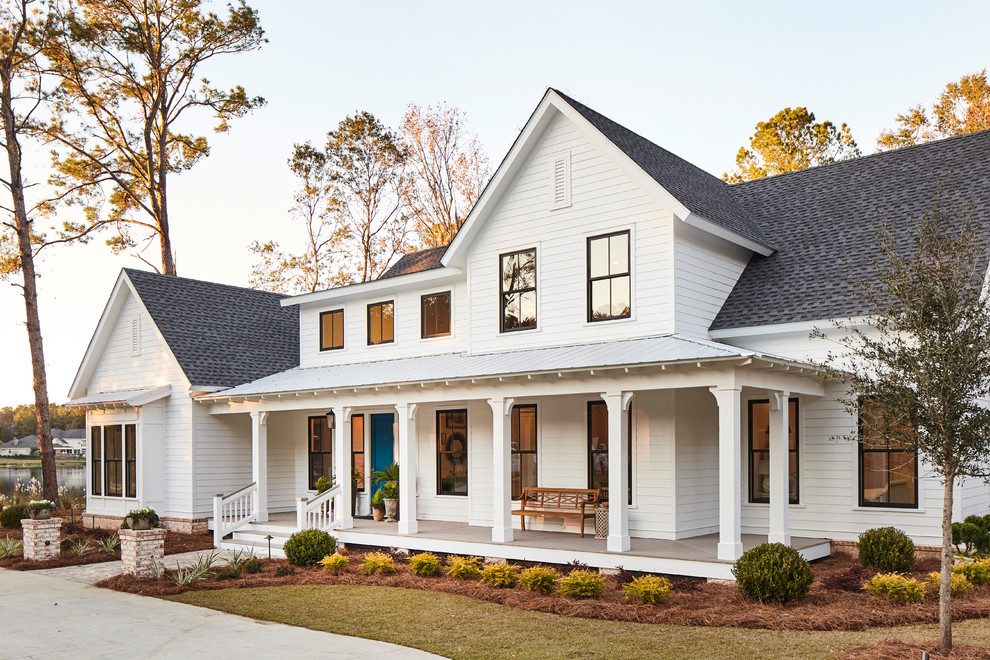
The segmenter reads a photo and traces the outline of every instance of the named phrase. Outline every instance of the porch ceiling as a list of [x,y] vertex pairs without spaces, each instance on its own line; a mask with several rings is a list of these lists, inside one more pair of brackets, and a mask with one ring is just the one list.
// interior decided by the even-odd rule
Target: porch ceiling
[[249,383],[198,398],[205,401],[243,401],[266,395],[383,387],[411,384],[527,376],[542,374],[586,372],[590,369],[636,368],[684,364],[759,360],[765,366],[786,368],[811,374],[817,372],[813,366],[728,345],[675,335],[662,336],[588,344],[581,344],[479,354],[453,353],[309,368],[295,368]]

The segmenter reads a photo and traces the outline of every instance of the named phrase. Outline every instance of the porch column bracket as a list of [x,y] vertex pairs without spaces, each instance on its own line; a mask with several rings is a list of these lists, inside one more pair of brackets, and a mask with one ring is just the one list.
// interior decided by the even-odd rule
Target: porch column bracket
[[493,461],[493,513],[492,542],[497,543],[505,543],[513,541],[514,535],[512,524],[511,505],[511,417],[514,398],[496,397],[487,400],[493,416],[492,437]]
[[268,456],[267,443],[267,420],[269,413],[265,411],[254,411],[250,413],[252,434],[252,478],[258,489],[255,501],[255,513],[257,522],[266,522],[268,518],[267,460]]
[[741,528],[741,464],[741,387],[732,385],[709,388],[718,405],[719,485],[719,542],[717,548],[718,560],[734,561],[742,555]]
[[400,508],[398,528],[399,535],[412,535],[418,532],[416,489],[417,473],[416,440],[416,425],[415,418],[418,407],[416,403],[399,403],[395,405],[397,416],[399,458],[398,462],[400,475],[399,484],[399,496]]
[[779,543],[790,545],[791,539],[789,524],[789,495],[790,487],[789,464],[789,435],[791,420],[789,420],[789,391],[770,391],[770,414],[769,425],[770,429],[769,448],[770,475],[769,488],[770,505],[769,510],[768,542]]
[[334,497],[335,518],[340,521],[340,528],[349,529],[353,527],[352,506],[353,492],[351,486],[351,455],[352,449],[351,436],[351,423],[350,418],[351,408],[339,406],[332,407],[336,426],[333,430],[333,442],[334,472],[336,476],[336,483],[341,486],[340,493]]
[[630,460],[628,439],[630,431],[628,411],[633,396],[633,392],[625,391],[603,393],[601,395],[607,406],[608,422],[608,479],[609,501],[609,530],[606,546],[609,552],[625,552],[631,549],[628,518],[628,495],[629,484],[628,465]]

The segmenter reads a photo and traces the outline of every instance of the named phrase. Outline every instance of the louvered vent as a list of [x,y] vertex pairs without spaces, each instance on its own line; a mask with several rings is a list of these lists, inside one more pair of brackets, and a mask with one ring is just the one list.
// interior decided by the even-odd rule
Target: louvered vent
[[552,208],[555,209],[566,207],[570,205],[570,157],[569,153],[564,153],[558,155],[553,158],[553,168],[552,172],[553,184],[553,201]]
[[134,317],[131,321],[131,356],[138,356],[141,354],[140,331],[140,317]]

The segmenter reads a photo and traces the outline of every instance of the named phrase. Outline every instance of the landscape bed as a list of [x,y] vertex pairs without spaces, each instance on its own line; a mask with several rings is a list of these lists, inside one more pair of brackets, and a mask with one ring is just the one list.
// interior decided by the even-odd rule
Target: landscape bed
[[[930,596],[919,605],[896,605],[857,589],[852,591],[825,587],[823,583],[860,565],[858,559],[841,553],[813,563],[815,579],[808,596],[784,605],[756,603],[742,598],[734,584],[710,584],[698,579],[671,577],[673,585],[668,604],[653,605],[628,602],[621,582],[635,576],[629,573],[606,577],[604,593],[600,597],[578,600],[555,594],[545,595],[518,588],[494,588],[475,579],[461,580],[450,577],[419,577],[413,574],[408,563],[397,557],[395,574],[366,576],[358,570],[363,554],[341,552],[351,559],[349,570],[337,575],[327,573],[320,567],[296,567],[296,574],[280,577],[274,573],[279,562],[264,561],[261,572],[224,580],[206,579],[179,586],[168,580],[115,576],[96,585],[121,591],[154,596],[176,595],[187,591],[287,585],[364,585],[435,591],[464,596],[520,609],[593,619],[661,624],[803,631],[854,631],[874,627],[938,622],[937,598]],[[955,620],[990,618],[990,586],[973,587],[967,597],[952,600]],[[910,574],[922,578],[939,567],[937,559],[918,559]],[[562,576],[571,566],[557,566]],[[865,571],[866,578],[874,571]]]

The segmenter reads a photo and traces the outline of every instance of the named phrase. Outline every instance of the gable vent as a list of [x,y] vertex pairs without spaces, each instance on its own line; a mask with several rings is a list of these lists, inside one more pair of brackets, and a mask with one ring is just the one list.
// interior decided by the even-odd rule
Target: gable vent
[[135,317],[131,319],[131,356],[138,356],[141,354],[140,333],[140,317]]
[[566,207],[570,205],[570,152],[564,152],[553,157],[552,164],[553,202],[551,209],[557,209]]

